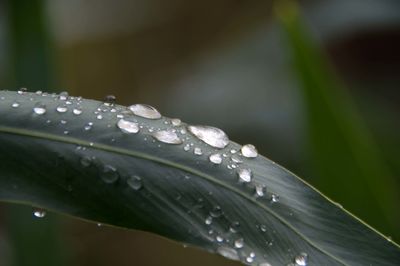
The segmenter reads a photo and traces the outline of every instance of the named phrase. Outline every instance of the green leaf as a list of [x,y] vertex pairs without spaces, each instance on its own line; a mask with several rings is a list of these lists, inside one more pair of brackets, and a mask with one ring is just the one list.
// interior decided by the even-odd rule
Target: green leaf
[[310,148],[312,168],[320,178],[315,178],[316,186],[355,213],[368,221],[373,225],[395,237],[400,237],[400,214],[398,207],[400,200],[398,185],[377,146],[353,104],[343,85],[336,77],[324,54],[312,39],[303,25],[298,8],[294,1],[282,1],[279,6],[278,13],[288,40],[288,44],[292,55],[294,68],[297,72],[306,111],[306,123],[309,137],[308,141]]
[[[0,200],[32,205],[90,220],[121,227],[145,230],[253,265],[284,265],[298,261],[306,254],[307,265],[398,265],[400,258],[400,250],[397,245],[372,229],[331,201],[293,174],[260,155],[255,158],[248,158],[241,155],[241,146],[233,142],[221,149],[210,146],[190,133],[183,122],[179,125],[168,118],[148,119],[135,115],[127,107],[101,102],[52,94],[0,91]],[[168,144],[156,140],[153,135],[161,130],[174,130],[183,144]],[[139,133],[123,133],[117,125],[123,115],[125,120],[138,123]],[[250,169],[252,173],[251,182],[239,181],[239,169]],[[210,163],[209,156],[215,153],[224,154],[222,164]],[[47,110],[43,115],[32,111],[36,106]],[[74,114],[74,108],[80,108],[81,114]],[[260,196],[255,196],[258,187]]]

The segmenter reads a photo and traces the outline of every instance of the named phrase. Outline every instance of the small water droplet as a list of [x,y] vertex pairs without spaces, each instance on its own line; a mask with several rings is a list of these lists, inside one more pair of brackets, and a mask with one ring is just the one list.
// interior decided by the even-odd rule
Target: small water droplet
[[117,124],[117,127],[121,129],[122,132],[130,134],[134,133],[138,133],[139,132],[139,128],[138,123],[130,121],[124,119],[120,119]]
[[34,113],[40,115],[42,115],[46,113],[46,106],[44,104],[40,103],[36,103],[33,109]]
[[142,186],[143,186],[141,177],[140,177],[136,175],[132,175],[134,176],[130,176],[127,180],[127,184],[134,190],[138,190],[142,188]]
[[103,168],[101,175],[102,180],[106,183],[109,184],[115,183],[118,180],[119,176],[118,172],[116,168],[110,165],[104,165]]
[[211,154],[209,157],[209,159],[212,163],[217,164],[221,164],[222,162],[222,158],[221,154],[217,153],[215,154]]
[[232,248],[223,246],[221,246],[217,248],[216,252],[220,255],[228,259],[234,260],[238,261],[239,259],[239,258],[238,254],[236,250]]
[[297,265],[302,266],[306,266],[308,262],[308,254],[303,252],[301,253],[295,257],[294,261],[296,264]]
[[164,143],[171,144],[181,144],[182,142],[182,141],[175,132],[168,130],[161,130],[163,131],[158,131],[152,134],[153,137],[159,141]]
[[223,243],[224,239],[222,236],[218,235],[216,237],[217,242],[221,243],[222,241]]
[[212,223],[212,217],[211,216],[207,216],[207,218],[205,220],[205,224],[207,225],[211,225]]
[[69,95],[68,92],[64,91],[60,93],[58,97],[59,100],[63,101],[67,100]]
[[105,104],[110,105],[111,105],[115,104],[116,100],[116,97],[113,95],[108,95],[104,97],[104,100]]
[[267,226],[263,224],[259,226],[259,227],[262,232],[266,232],[267,230]]
[[223,213],[223,212],[220,206],[216,205],[216,207],[215,205],[211,211],[210,210],[210,215],[215,218],[216,218],[220,217]]
[[252,173],[250,169],[239,169],[238,171],[239,181],[242,182],[247,183],[251,182],[252,178]]
[[199,155],[199,156],[203,154],[201,148],[197,147],[194,148],[194,153],[195,155]]
[[14,108],[18,108],[20,105],[20,103],[18,102],[13,102],[11,106]]
[[171,119],[171,122],[173,126],[180,126],[181,124],[181,120],[177,118],[173,118],[175,119]]
[[278,202],[279,200],[279,195],[275,194],[272,194],[271,197],[271,202],[274,203]]
[[259,266],[273,266],[269,263],[265,262],[261,263],[260,262]]
[[190,145],[188,144],[186,144],[183,149],[185,150],[183,151],[187,151],[186,152],[190,150]]
[[263,197],[266,193],[266,186],[262,184],[257,183],[255,186],[255,195],[258,197]]
[[44,218],[46,215],[47,214],[45,210],[40,208],[36,208],[38,209],[34,209],[33,214],[35,217],[40,218]]
[[231,160],[235,163],[242,163],[243,162],[240,158],[240,157],[236,155],[232,155]]
[[16,92],[20,95],[22,95],[26,93],[27,92],[27,88],[21,88]]
[[234,245],[234,247],[238,249],[243,248],[244,244],[244,239],[242,238],[238,238],[240,239],[235,240]]
[[72,112],[73,112],[74,115],[78,115],[82,114],[82,109],[79,107],[75,108],[74,108]]
[[56,110],[56,111],[60,113],[64,113],[68,111],[68,107],[67,109],[66,105],[61,105],[57,107]]
[[237,221],[233,221],[235,222],[232,222],[230,226],[229,231],[233,233],[237,233],[239,229],[240,225],[241,224]]
[[89,156],[85,156],[81,158],[80,161],[81,165],[85,167],[87,167],[91,165],[92,161],[92,160]]
[[227,135],[220,129],[214,127],[206,126],[188,126],[188,130],[196,137],[212,147],[221,149],[225,147],[229,144],[229,139]]
[[103,118],[104,117],[100,114],[95,117],[99,120],[102,120]]
[[254,158],[258,156],[258,152],[255,146],[251,144],[246,144],[241,148],[241,152],[244,157],[250,158]]
[[129,108],[133,113],[134,114],[138,116],[150,119],[159,119],[161,118],[161,114],[158,111],[158,110],[153,107],[149,105],[141,104],[135,104],[130,106],[129,107]]

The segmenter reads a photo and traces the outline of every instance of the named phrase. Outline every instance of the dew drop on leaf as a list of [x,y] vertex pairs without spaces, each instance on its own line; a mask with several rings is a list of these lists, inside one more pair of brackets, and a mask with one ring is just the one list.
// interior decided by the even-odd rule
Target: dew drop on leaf
[[302,266],[306,266],[308,262],[308,254],[303,252],[301,253],[295,257],[294,262],[297,264],[295,265]]
[[221,246],[217,248],[216,252],[220,255],[228,259],[235,260],[239,260],[239,258],[238,254],[236,250],[230,247],[222,246]]
[[68,111],[68,107],[67,109],[66,105],[61,105],[57,107],[56,110],[56,111],[60,113],[64,113]]
[[43,209],[37,208],[39,209],[34,209],[33,214],[35,217],[40,218],[44,218],[46,215],[47,214],[45,210]]
[[254,158],[258,156],[258,154],[257,150],[255,146],[251,144],[246,144],[241,148],[241,152],[244,157],[250,158]]
[[117,124],[117,127],[123,132],[128,134],[137,133],[139,132],[139,127],[138,123],[130,121],[124,119],[120,119]]
[[33,112],[38,115],[42,115],[46,113],[46,106],[44,104],[40,103],[36,103],[33,109]]
[[234,245],[234,247],[238,249],[243,248],[244,244],[244,242],[243,238],[238,238],[240,239],[235,240]]
[[108,184],[110,184],[114,183],[118,180],[119,176],[119,174],[116,168],[110,165],[104,165],[101,173],[101,177],[104,182]]
[[238,171],[239,181],[242,182],[247,183],[251,182],[252,178],[252,173],[250,169],[239,169]]
[[11,106],[14,108],[18,108],[20,106],[19,102],[13,102]]
[[220,129],[214,127],[206,126],[188,126],[188,130],[196,137],[212,147],[221,149],[225,147],[229,144],[229,139],[227,135]]
[[158,131],[152,134],[153,137],[157,140],[164,143],[171,144],[181,144],[182,142],[182,141],[175,132],[168,130],[161,130],[163,131]]
[[194,149],[194,153],[195,155],[199,155],[199,156],[203,154],[201,148],[197,147],[195,148]]
[[211,154],[209,157],[210,162],[212,162],[214,164],[221,164],[222,162],[222,158],[221,154],[217,153],[215,154]]
[[129,177],[128,176],[127,183],[129,186],[130,187],[134,190],[138,190],[142,188],[142,186],[143,186],[141,177],[140,177],[136,175],[133,175]]
[[158,110],[153,107],[149,105],[141,104],[136,104],[129,106],[129,108],[132,112],[132,113],[138,116],[143,117],[149,119],[159,119],[161,118],[161,114],[158,111]]
[[73,112],[74,115],[78,115],[82,114],[82,109],[78,107],[76,108],[74,108],[72,112]]

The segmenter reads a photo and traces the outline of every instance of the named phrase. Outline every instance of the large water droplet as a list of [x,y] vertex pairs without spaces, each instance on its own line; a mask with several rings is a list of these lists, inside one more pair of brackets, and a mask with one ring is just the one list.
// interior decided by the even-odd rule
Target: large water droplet
[[257,150],[255,146],[251,144],[246,144],[241,148],[241,152],[244,157],[250,158],[254,158],[258,156],[258,154]]
[[213,147],[221,149],[225,147],[229,144],[229,139],[227,135],[220,129],[214,127],[206,126],[188,126],[188,130],[195,136],[204,142]]
[[117,127],[121,129],[122,132],[130,134],[134,133],[138,133],[139,131],[139,127],[138,123],[130,121],[124,119],[120,119],[117,124]]
[[118,172],[116,168],[110,165],[104,165],[101,175],[102,180],[106,183],[109,184],[111,184],[117,181],[119,177],[119,176]]
[[243,248],[244,244],[244,239],[242,238],[238,238],[240,239],[235,240],[234,245],[234,247],[238,249]]
[[34,209],[33,214],[35,217],[40,218],[44,218],[46,215],[47,214],[45,210],[44,209],[36,208],[38,209]]
[[135,190],[138,190],[142,188],[143,184],[142,183],[142,179],[138,176],[134,175],[129,177],[128,176],[127,183],[129,186],[130,187]]
[[36,103],[33,109],[34,113],[40,115],[42,115],[46,113],[46,106],[44,104],[40,103]]
[[175,132],[168,130],[164,130],[153,133],[152,135],[154,138],[161,142],[169,144],[181,144],[182,142],[182,141]]
[[242,182],[247,183],[251,182],[252,178],[252,173],[250,169],[239,169],[238,171],[239,181]]
[[239,260],[239,258],[238,254],[236,250],[232,248],[223,246],[221,246],[217,248],[217,252],[218,254],[223,256],[224,257],[233,260]]
[[130,106],[129,107],[129,108],[135,115],[146,118],[151,119],[159,119],[161,118],[161,114],[158,111],[158,110],[151,106],[143,104],[135,104]]
[[303,252],[301,253],[295,257],[295,261],[296,265],[302,266],[306,266],[308,262],[308,254]]
[[209,159],[212,163],[217,164],[221,164],[222,162],[222,158],[221,154],[217,153],[215,154],[211,154],[209,157]]

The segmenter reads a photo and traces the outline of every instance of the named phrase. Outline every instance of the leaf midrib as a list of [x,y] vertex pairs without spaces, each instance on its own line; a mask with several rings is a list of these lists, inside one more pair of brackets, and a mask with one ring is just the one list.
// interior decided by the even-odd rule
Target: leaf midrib
[[0,132],[8,134],[13,134],[22,136],[42,139],[83,146],[114,153],[124,155],[135,157],[152,161],[185,171],[203,178],[210,182],[217,184],[237,194],[250,202],[255,204],[280,221],[310,245],[338,262],[346,266],[350,266],[330,253],[319,247],[312,241],[300,232],[279,215],[272,210],[236,188],[227,184],[212,176],[187,166],[175,163],[175,162],[150,155],[140,152],[129,150],[100,143],[92,142],[68,136],[63,136],[42,132],[35,130],[30,130],[13,127],[1,126],[0,124]]

